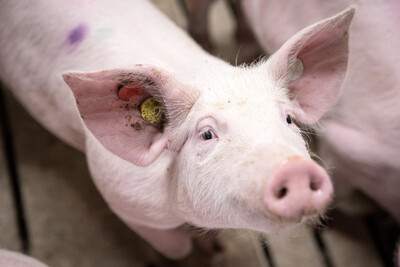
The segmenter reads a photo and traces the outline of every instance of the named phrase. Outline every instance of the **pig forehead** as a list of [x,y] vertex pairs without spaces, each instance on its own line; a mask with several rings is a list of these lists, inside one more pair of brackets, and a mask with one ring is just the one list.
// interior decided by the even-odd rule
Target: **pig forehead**
[[260,66],[242,67],[232,67],[221,69],[215,69],[211,68],[197,72],[195,76],[186,75],[191,79],[187,82],[195,87],[208,99],[216,101],[239,100],[249,100],[252,98],[262,98],[267,99],[286,98],[286,90],[282,88],[282,81],[274,79],[268,68],[266,68],[264,64]]
[[211,111],[220,112],[227,110],[234,113],[238,112],[268,114],[277,111],[278,103],[286,106],[290,106],[290,102],[285,89],[276,86],[270,83],[251,82],[246,84],[241,81],[236,82],[232,81],[232,83],[228,83],[222,84],[217,87],[209,87],[203,91],[199,100],[202,106]]
[[196,104],[198,112],[196,112],[197,116],[202,117],[208,114],[212,114],[218,118],[225,117],[229,122],[232,118],[243,119],[250,121],[258,121],[261,117],[265,120],[274,116],[280,112],[279,108],[282,106],[290,107],[291,104],[288,97],[287,90],[277,81],[271,78],[268,72],[263,68],[258,68],[238,68],[229,70],[217,75],[216,72],[207,71],[200,79],[195,79],[194,86],[198,88],[200,92],[200,96]]
[[266,98],[277,98],[285,96],[285,90],[281,88],[280,84],[271,79],[269,79],[267,75],[258,75],[255,73],[237,72],[239,73],[232,73],[218,79],[211,83],[207,83],[202,86],[201,91],[212,99],[214,96],[215,100],[219,98],[224,100],[228,98],[244,99],[248,99],[261,97]]
[[244,129],[252,129],[254,128],[261,129],[281,120],[282,106],[278,100],[272,97],[266,98],[243,98],[229,97],[225,99],[211,100],[205,97],[204,101],[200,100],[196,114],[198,122],[203,118],[208,117],[215,119],[217,123],[225,129],[247,131]]
[[213,106],[217,108],[233,108],[242,109],[260,107],[268,107],[277,102],[285,103],[289,103],[289,99],[284,89],[268,84],[261,84],[256,82],[245,84],[239,82],[235,83],[227,83],[208,88],[201,93],[202,97],[198,100],[211,107]]
[[246,97],[228,96],[224,99],[210,99],[206,97],[204,99],[199,99],[200,105],[203,110],[203,112],[207,112],[217,114],[222,114],[229,115],[227,114],[237,115],[242,114],[242,116],[249,115],[263,115],[274,114],[280,111],[282,105],[279,103],[284,103],[278,98],[274,98],[270,96],[266,97]]

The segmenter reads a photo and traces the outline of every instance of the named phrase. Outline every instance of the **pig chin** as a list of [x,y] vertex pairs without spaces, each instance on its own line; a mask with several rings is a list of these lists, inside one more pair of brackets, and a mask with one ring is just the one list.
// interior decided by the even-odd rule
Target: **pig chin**
[[249,229],[253,230],[267,234],[275,234],[284,231],[290,231],[295,229],[302,224],[306,224],[315,227],[322,227],[321,219],[325,217],[324,213],[319,214],[310,216],[303,216],[298,218],[292,219],[287,219],[280,217],[268,214],[264,212],[257,213],[247,214],[242,226],[237,228]]
[[242,218],[242,225],[237,228],[249,229],[254,230],[268,234],[274,234],[281,231],[289,231],[304,223],[311,225],[320,225],[320,218],[324,216],[323,213],[310,216],[302,216],[295,218],[285,218],[271,214],[264,210],[260,210],[262,211],[243,212]]

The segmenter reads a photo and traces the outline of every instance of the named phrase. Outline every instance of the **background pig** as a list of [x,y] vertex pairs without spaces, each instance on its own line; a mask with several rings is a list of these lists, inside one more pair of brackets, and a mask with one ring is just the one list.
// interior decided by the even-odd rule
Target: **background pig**
[[[292,121],[292,117],[306,124],[314,124],[336,100],[347,66],[347,31],[354,11],[350,9],[330,19],[311,26],[295,35],[268,61],[249,67],[234,67],[206,53],[146,1],[108,2],[67,2],[63,3],[3,1],[0,6],[2,22],[1,31],[0,71],[2,79],[34,117],[60,138],[85,152],[94,181],[113,211],[127,224],[162,253],[171,258],[183,257],[191,250],[191,237],[180,225],[187,223],[209,228],[247,228],[269,233],[288,227],[323,211],[331,198],[332,187],[326,172],[309,158],[308,151],[298,129]],[[146,111],[157,120],[144,120],[143,106],[149,100],[154,102]],[[63,75],[74,95],[62,81],[61,74],[67,70],[94,71],[98,72],[70,72]],[[330,62],[329,69],[315,62]]]
[[297,30],[336,12],[351,4],[356,6],[358,12],[350,29],[350,41],[349,68],[340,99],[336,107],[323,121],[323,127],[318,137],[320,146],[319,152],[323,159],[332,169],[332,175],[337,185],[337,194],[339,198],[349,194],[352,188],[357,188],[372,198],[384,208],[400,223],[400,124],[399,120],[400,110],[398,103],[400,99],[400,75],[399,62],[400,33],[398,28],[400,8],[399,2],[375,1],[338,1],[322,3],[318,1],[299,2],[295,1],[262,1],[254,0],[252,1],[242,1],[244,11],[260,43],[269,53],[273,53]]
[[201,1],[195,0],[181,0],[181,5],[185,7],[185,11],[188,15],[188,32],[205,50],[209,51],[213,48],[209,38],[209,33],[207,19],[208,12],[209,6],[216,0],[205,0]]
[[[215,0],[180,0],[180,2],[187,14],[188,20],[188,30],[191,36],[206,50],[213,53],[218,54],[214,47],[210,37],[209,26],[209,12],[210,6],[216,2]],[[262,52],[248,24],[241,7],[240,0],[235,1],[231,0],[230,1],[226,1],[236,20],[236,24],[235,37],[238,43],[239,50],[236,55],[235,63],[238,64],[252,62],[258,58]]]

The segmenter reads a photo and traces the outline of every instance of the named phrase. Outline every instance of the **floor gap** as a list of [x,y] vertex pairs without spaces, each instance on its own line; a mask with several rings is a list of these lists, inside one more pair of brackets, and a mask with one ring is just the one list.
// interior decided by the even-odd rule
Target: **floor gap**
[[263,252],[269,265],[269,267],[275,267],[276,265],[271,253],[272,252],[268,249],[267,240],[261,234],[260,237],[259,237]]
[[21,193],[19,177],[18,175],[16,158],[11,127],[7,114],[7,110],[3,86],[4,85],[0,84],[0,118],[1,122],[0,125],[2,136],[3,147],[6,161],[7,171],[9,175],[14,204],[15,206],[15,214],[18,227],[18,231],[19,237],[21,241],[21,248],[23,253],[29,254],[29,235],[26,221],[25,217],[24,206]]
[[328,251],[322,236],[321,231],[317,229],[313,229],[313,232],[314,238],[318,246],[318,248],[321,254],[326,267],[334,267],[334,265],[331,257]]
[[399,236],[399,229],[394,221],[386,215],[382,214],[379,219],[373,216],[366,216],[365,221],[373,243],[379,255],[384,267],[395,267],[394,261],[394,257],[396,246],[397,239]]

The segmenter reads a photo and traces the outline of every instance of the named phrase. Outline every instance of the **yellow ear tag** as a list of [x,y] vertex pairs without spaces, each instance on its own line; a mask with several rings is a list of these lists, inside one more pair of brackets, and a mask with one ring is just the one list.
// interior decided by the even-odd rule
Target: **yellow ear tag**
[[163,111],[163,108],[160,102],[159,102],[155,99],[156,98],[150,97],[143,102],[141,106],[141,115],[144,120],[150,123],[156,123],[161,119]]

